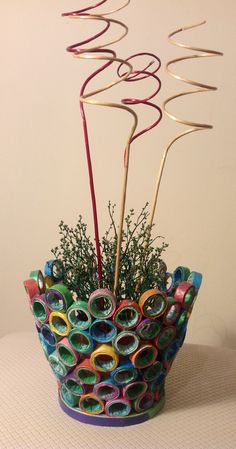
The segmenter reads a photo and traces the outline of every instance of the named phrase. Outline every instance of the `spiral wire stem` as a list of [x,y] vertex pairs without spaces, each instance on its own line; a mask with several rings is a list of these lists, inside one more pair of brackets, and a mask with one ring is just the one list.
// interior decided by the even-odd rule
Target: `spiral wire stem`
[[[114,283],[114,293],[117,289],[119,280],[119,268],[121,252],[123,226],[127,191],[130,151],[131,143],[137,138],[157,125],[161,119],[162,115],[161,109],[149,100],[156,96],[160,89],[161,83],[159,79],[155,74],[159,69],[161,64],[159,58],[153,54],[149,53],[139,53],[130,57],[125,60],[117,57],[115,51],[105,48],[121,40],[128,34],[128,27],[120,21],[106,17],[119,11],[127,6],[131,0],[126,0],[124,4],[116,9],[105,13],[95,14],[87,13],[92,10],[106,3],[108,0],[103,0],[93,6],[88,7],[81,10],[62,14],[61,15],[73,19],[100,21],[105,24],[102,31],[83,41],[68,47],[67,51],[72,52],[75,58],[105,61],[104,65],[90,75],[84,82],[80,91],[80,108],[83,124],[88,169],[93,213],[94,229],[96,246],[98,277],[100,285],[102,285],[102,264],[99,235],[97,211],[95,190],[87,123],[84,106],[86,104],[122,109],[131,114],[133,118],[133,123],[126,143],[124,157],[124,167],[120,213],[117,243]],[[148,97],[143,99],[131,98],[122,99],[120,103],[98,101],[91,97],[107,90],[124,81],[131,82],[143,79],[153,77],[158,83],[158,89]],[[135,134],[138,123],[138,115],[127,105],[137,105],[142,104],[150,106],[158,110],[159,115],[157,120],[151,125]],[[104,70],[114,63],[120,63],[117,72],[118,78],[110,83],[98,89],[89,92],[85,92],[89,82]],[[81,47],[95,40],[107,32],[111,25],[117,25],[121,28],[122,32],[120,36],[104,44],[87,48]],[[129,61],[135,57],[143,56],[144,55],[152,56],[152,61],[148,64],[144,70],[134,70]],[[159,65],[150,72],[148,70],[155,62],[156,60]],[[120,70],[122,66],[126,66],[126,72],[120,75]]]
[[192,133],[213,128],[213,126],[209,124],[193,122],[180,118],[169,112],[166,107],[169,103],[178,98],[188,95],[203,92],[213,91],[217,90],[217,87],[201,83],[182,77],[171,70],[171,66],[179,62],[192,59],[219,56],[223,56],[223,53],[217,51],[190,46],[176,41],[171,37],[183,32],[200,26],[206,23],[205,21],[192,25],[183,27],[171,33],[168,37],[169,42],[175,46],[196,52],[199,52],[189,56],[185,56],[169,61],[166,66],[167,71],[173,78],[195,87],[193,89],[179,93],[168,98],[164,101],[163,108],[164,111],[167,116],[176,122],[189,126],[191,128],[182,132],[171,141],[164,152],[161,162],[156,184],[152,206],[149,221],[149,230],[152,226],[156,208],[159,191],[167,156],[170,149],[176,141],[185,136]]

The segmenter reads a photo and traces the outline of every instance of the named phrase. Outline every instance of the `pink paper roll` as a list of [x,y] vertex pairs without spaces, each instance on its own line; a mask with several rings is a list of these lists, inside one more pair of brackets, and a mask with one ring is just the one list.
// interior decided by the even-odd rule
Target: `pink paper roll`
[[72,367],[76,365],[78,361],[80,356],[74,349],[70,344],[68,339],[69,338],[65,337],[57,343],[57,349],[59,356],[60,360],[67,366]]

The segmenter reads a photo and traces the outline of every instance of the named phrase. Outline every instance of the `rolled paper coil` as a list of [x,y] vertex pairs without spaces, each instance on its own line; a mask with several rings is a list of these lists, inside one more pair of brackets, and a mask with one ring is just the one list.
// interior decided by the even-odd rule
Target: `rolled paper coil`
[[117,333],[117,329],[116,327],[111,320],[95,320],[92,324],[90,328],[90,334],[93,339],[94,340],[101,343],[105,343],[110,342],[116,337]]
[[49,347],[53,349],[53,351],[56,350],[56,344],[58,340],[62,338],[58,336],[52,331],[52,330],[48,324],[43,324],[40,329],[40,332],[44,340]]
[[133,400],[137,399],[138,397],[143,395],[147,390],[148,386],[146,382],[142,381],[135,381],[137,382],[130,383],[124,387],[122,388],[123,395],[126,399]]
[[134,367],[130,360],[122,360],[117,368],[111,372],[111,376],[116,384],[119,385],[125,385],[136,380],[138,376],[138,372],[136,368],[134,368]]
[[166,274],[165,280],[165,284],[162,288],[162,289],[165,293],[169,294],[173,291],[174,287],[173,274],[168,272]]
[[186,281],[182,281],[177,287],[175,291],[174,296],[175,300],[181,304],[183,308],[184,308],[188,309],[192,304],[195,298],[196,294],[196,290],[194,286],[188,282]]
[[81,330],[85,330],[89,328],[92,322],[92,318],[88,310],[88,306],[86,302],[80,300],[75,302],[71,305],[67,311],[67,317],[72,327],[75,327]]
[[121,329],[128,330],[133,328],[137,326],[140,322],[142,318],[141,310],[140,309],[139,305],[134,302],[130,300],[125,299],[125,300],[120,301],[119,305],[113,317],[113,320],[116,326]]
[[167,297],[168,306],[163,319],[164,324],[169,325],[171,325],[175,323],[179,316],[181,311],[181,304],[171,297]]
[[49,276],[45,276],[44,278],[45,284],[45,288],[46,290],[50,288],[51,288],[54,283],[53,279]]
[[51,367],[55,375],[58,379],[64,378],[67,375],[68,369],[61,360],[60,360],[56,351],[53,352],[53,353],[49,355],[48,360]]
[[88,303],[88,309],[91,315],[96,318],[99,319],[106,319],[111,317],[114,313],[116,306],[116,302],[115,297],[112,292],[106,289],[97,289],[97,290],[93,292],[90,296]]
[[26,292],[29,297],[30,301],[30,304],[32,304],[32,301],[35,295],[40,295],[40,291],[35,280],[34,279],[30,279],[25,281],[24,280],[23,284],[25,288]]
[[156,289],[151,289],[146,291],[141,295],[141,296],[139,300],[139,305],[142,313],[145,317],[152,318],[156,318],[161,316],[164,314],[167,307],[167,302],[166,298],[163,294],[163,293]]
[[68,321],[65,313],[53,311],[54,312],[51,312],[49,319],[49,324],[51,328],[52,331],[57,335],[62,337],[67,336],[71,328],[71,327]]
[[124,356],[129,355],[136,351],[139,345],[139,338],[135,332],[129,331],[121,331],[113,341],[113,345],[117,353]]
[[78,380],[81,384],[92,385],[99,383],[101,379],[100,373],[94,369],[92,365],[91,364],[89,359],[86,359],[78,365],[76,367],[73,372],[74,377]]
[[194,286],[195,288],[195,289],[199,290],[201,286],[202,282],[202,274],[197,272],[193,272],[195,271],[191,272],[187,280],[187,282]]
[[178,285],[179,283],[183,281],[187,281],[188,278],[190,274],[190,272],[189,268],[182,266],[180,266],[176,268],[173,273],[173,279],[174,285]]
[[183,344],[186,336],[187,328],[187,321],[185,321],[180,330],[178,333],[178,341],[179,347],[182,347]]
[[34,270],[36,271],[32,271],[29,276],[31,279],[35,280],[36,283],[41,294],[45,292],[45,282],[43,274],[40,270]]
[[80,383],[75,377],[73,373],[69,373],[65,380],[65,384],[67,388],[70,392],[76,396],[81,396],[81,395],[86,393],[86,385]]
[[105,401],[111,400],[112,399],[116,399],[119,397],[120,393],[120,389],[115,384],[113,380],[108,378],[108,379],[95,385],[93,390],[96,395],[101,399]]
[[32,301],[32,311],[35,318],[37,320],[41,323],[45,323],[48,322],[50,311],[47,306],[45,299],[45,295],[35,295]]
[[60,360],[67,366],[69,367],[73,367],[77,364],[79,359],[79,355],[70,344],[70,343],[67,337],[65,337],[57,343],[57,349]]
[[163,328],[160,334],[155,340],[155,344],[159,350],[163,350],[167,348],[174,339],[176,335],[176,327],[172,326],[167,326]]
[[154,394],[151,392],[147,392],[142,395],[142,396],[137,398],[132,404],[135,411],[138,412],[142,412],[152,407],[152,406],[154,402]]
[[179,341],[175,339],[165,351],[162,356],[163,364],[164,368],[169,368],[169,364],[172,363],[175,358],[180,347],[179,345]]
[[131,405],[130,401],[124,398],[118,398],[120,399],[111,400],[106,403],[105,409],[105,413],[109,416],[118,417],[127,416],[130,414],[131,410]]
[[58,282],[62,280],[63,276],[64,269],[63,268],[63,264],[60,260],[54,259],[50,259],[52,260],[47,261],[45,265],[44,270],[45,276],[47,276],[51,277],[54,281],[54,282]]
[[46,291],[46,292],[45,296],[48,306],[51,310],[56,311],[66,312],[67,310],[73,302],[72,294],[71,293],[65,285],[61,284],[57,284],[50,288]]
[[48,357],[50,354],[51,353],[55,351],[52,349],[50,350],[42,336],[40,332],[38,334],[40,343],[46,358],[48,359]]
[[156,381],[155,380],[155,385],[157,385],[159,391],[159,393],[164,384],[166,376],[167,373],[165,369],[163,369],[163,370]]
[[183,310],[180,314],[180,315],[176,323],[175,324],[176,330],[178,335],[180,333],[183,326],[187,321],[188,319],[188,312],[185,310]]
[[64,382],[61,386],[60,393],[61,391],[61,396],[65,403],[70,407],[75,407],[78,405],[79,401],[80,398],[76,395],[73,394],[67,387],[65,383]]
[[153,381],[159,377],[161,373],[163,368],[163,364],[159,361],[157,361],[145,369],[143,371],[143,379],[148,382],[152,382]]
[[158,352],[156,347],[155,346],[148,343],[143,343],[135,353],[130,356],[131,361],[134,366],[135,367],[139,369],[145,368],[153,364],[157,357]]
[[161,331],[162,326],[160,322],[160,321],[152,319],[143,319],[137,327],[136,331],[140,338],[146,340],[150,340],[155,338]]
[[70,344],[74,349],[76,351],[79,353],[84,354],[88,354],[92,351],[94,347],[94,343],[92,338],[89,332],[77,329],[78,328],[74,328],[69,332],[68,337],[68,339]]
[[89,393],[85,395],[80,396],[79,407],[84,413],[91,414],[95,415],[100,414],[104,412],[104,402],[93,393]]
[[115,369],[118,365],[119,361],[119,357],[117,353],[115,351],[113,347],[107,344],[101,344],[96,350],[91,353],[90,360],[91,364],[95,370],[102,372],[109,372]]

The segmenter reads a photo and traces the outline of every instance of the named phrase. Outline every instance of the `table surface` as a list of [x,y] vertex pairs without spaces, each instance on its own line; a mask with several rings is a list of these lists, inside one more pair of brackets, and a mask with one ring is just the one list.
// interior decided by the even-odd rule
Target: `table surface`
[[91,426],[77,422],[63,413],[58,404],[56,382],[41,349],[36,333],[25,332],[8,335],[0,339],[0,401],[0,449],[131,449],[236,449],[236,351],[225,348],[185,344],[179,354],[168,377],[166,388],[166,406],[160,414],[147,422],[130,427],[119,428]]

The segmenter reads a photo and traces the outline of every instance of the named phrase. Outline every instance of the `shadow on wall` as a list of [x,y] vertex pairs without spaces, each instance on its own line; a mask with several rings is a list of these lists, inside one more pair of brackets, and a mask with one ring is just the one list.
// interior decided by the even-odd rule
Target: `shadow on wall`
[[175,361],[166,382],[166,410],[170,412],[183,408],[191,408],[200,407],[205,404],[205,405],[224,401],[229,399],[234,401],[236,398],[235,363],[229,363],[235,356],[236,352],[230,349],[208,346],[185,344]]

